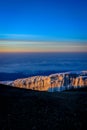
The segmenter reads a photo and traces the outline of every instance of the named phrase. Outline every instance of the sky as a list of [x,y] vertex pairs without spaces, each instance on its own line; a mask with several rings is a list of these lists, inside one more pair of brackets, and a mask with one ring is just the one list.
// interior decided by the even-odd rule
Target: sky
[[87,0],[0,0],[0,52],[50,52],[83,52],[87,51]]

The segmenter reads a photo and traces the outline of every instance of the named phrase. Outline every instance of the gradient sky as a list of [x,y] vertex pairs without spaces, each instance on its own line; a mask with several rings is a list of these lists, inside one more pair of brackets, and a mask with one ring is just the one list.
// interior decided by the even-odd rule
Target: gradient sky
[[36,52],[41,51],[51,51],[55,52],[56,51],[61,52],[61,51],[65,52],[69,51],[82,52],[87,51],[87,1],[85,0],[0,0],[0,52],[19,52],[23,51],[28,52],[26,51],[32,52],[32,51]]

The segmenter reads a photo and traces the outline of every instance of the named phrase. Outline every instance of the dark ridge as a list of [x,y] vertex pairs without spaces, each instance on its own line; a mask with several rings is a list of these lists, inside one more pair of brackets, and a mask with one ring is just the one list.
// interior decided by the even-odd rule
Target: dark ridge
[[82,91],[73,92],[73,91],[62,92],[58,93],[59,92],[52,93],[35,91],[31,90],[22,89],[5,85],[0,84],[0,126],[0,130],[84,130],[82,129],[86,130],[87,128],[87,91],[84,92]]
[[87,92],[87,86],[83,87],[73,88],[66,90],[63,91],[65,92],[66,91],[71,92],[69,91],[74,92],[76,92],[74,91],[79,92]]
[[28,77],[22,73],[2,73],[4,72],[0,73],[0,80],[3,81],[9,81],[14,80],[19,78],[23,78],[26,77],[24,78]]

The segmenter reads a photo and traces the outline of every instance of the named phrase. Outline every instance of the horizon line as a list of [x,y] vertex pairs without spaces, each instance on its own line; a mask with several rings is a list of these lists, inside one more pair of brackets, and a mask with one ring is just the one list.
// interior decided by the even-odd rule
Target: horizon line
[[87,53],[87,51],[83,52],[85,51],[71,51],[73,52],[69,51],[59,51],[61,52],[57,51],[40,51],[36,52],[38,51],[34,52],[35,51],[29,52],[22,52],[16,51],[18,52],[0,52],[1,53]]

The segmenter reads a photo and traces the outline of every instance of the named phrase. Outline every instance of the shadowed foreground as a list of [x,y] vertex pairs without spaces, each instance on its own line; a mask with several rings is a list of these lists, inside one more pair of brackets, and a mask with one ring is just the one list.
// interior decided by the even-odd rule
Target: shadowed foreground
[[83,91],[73,91],[59,92],[61,93],[55,92],[56,93],[40,92],[31,90],[27,90],[18,88],[13,88],[9,86],[1,85],[0,86],[0,130],[51,130],[49,129],[56,130],[83,130],[83,127],[85,127],[84,130],[87,130],[87,125],[86,127],[87,121],[87,90]]

